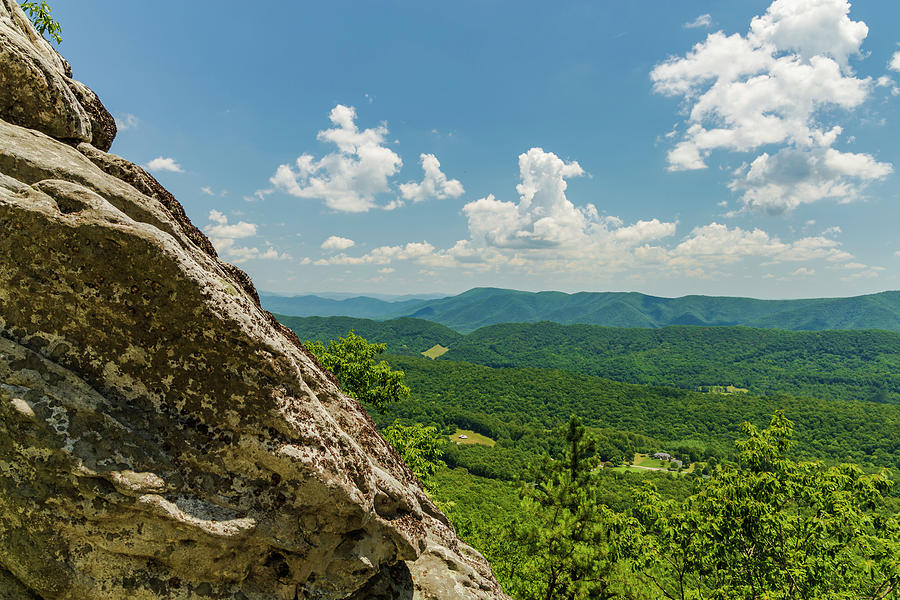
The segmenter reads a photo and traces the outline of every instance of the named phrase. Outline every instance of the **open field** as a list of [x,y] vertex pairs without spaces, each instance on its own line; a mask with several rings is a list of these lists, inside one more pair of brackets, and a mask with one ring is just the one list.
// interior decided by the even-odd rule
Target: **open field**
[[671,463],[666,461],[655,459],[646,454],[635,454],[633,461],[633,465],[638,467],[667,469]]
[[447,353],[451,349],[438,344],[436,344],[427,350],[422,352],[421,354],[433,360]]
[[[450,436],[450,440],[455,443],[464,445],[469,444],[478,444],[493,447],[496,442],[492,439],[471,430],[457,429],[455,433]],[[460,438],[460,436],[465,436],[465,438]]]
[[676,471],[669,471],[668,468],[672,463],[655,459],[646,454],[635,454],[632,465],[628,466],[624,466],[614,467],[614,470],[623,471],[663,471],[681,474],[689,474],[695,470],[696,463],[693,463],[689,466],[685,468],[679,473]]
[[715,385],[717,386],[699,386],[698,390],[702,392],[722,394],[744,394],[749,393],[749,389],[737,387],[732,385],[721,386]]

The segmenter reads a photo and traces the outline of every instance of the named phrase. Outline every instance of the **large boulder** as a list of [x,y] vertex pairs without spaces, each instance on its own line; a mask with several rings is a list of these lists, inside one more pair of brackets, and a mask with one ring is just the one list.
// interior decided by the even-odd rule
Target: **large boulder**
[[[34,68],[0,81],[0,600],[86,600],[218,598],[240,600],[318,598],[505,599],[483,557],[460,541],[395,451],[382,439],[368,415],[304,349],[294,335],[260,307],[254,286],[240,269],[220,261],[206,237],[192,225],[177,201],[141,168],[94,147],[94,126],[66,93],[65,64],[54,51],[31,39],[32,54],[10,29],[24,18],[13,1],[0,0],[0,60],[26,56]],[[2,103],[33,81],[34,115],[7,110]]]
[[86,141],[103,150],[109,150],[116,133],[115,122],[94,92],[73,78],[70,66],[34,28],[15,0],[0,0],[0,118],[9,122],[41,131],[57,139],[76,142]]

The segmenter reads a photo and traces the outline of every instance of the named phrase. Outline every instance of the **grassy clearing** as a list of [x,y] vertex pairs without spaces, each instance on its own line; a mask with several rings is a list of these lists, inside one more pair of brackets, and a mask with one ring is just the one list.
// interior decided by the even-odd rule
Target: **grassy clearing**
[[[470,430],[457,429],[455,433],[450,436],[450,440],[458,444],[479,444],[491,447],[493,447],[496,442],[490,438]],[[465,438],[461,438],[460,436],[465,436]]]
[[685,474],[689,474],[695,470],[696,462],[685,468],[679,473],[677,471],[669,471],[669,467],[674,463],[655,459],[646,454],[635,454],[634,458],[632,462],[632,466],[625,466],[615,467],[614,469],[620,471],[642,471],[646,472],[648,469],[661,470],[672,473]]
[[624,466],[611,467],[611,470],[617,472],[632,472],[647,473],[647,470],[632,466],[626,466],[622,465]]
[[438,344],[435,345],[423,352],[421,354],[433,360],[441,356],[451,349]]
[[667,469],[671,463],[667,461],[658,460],[651,457],[646,454],[636,454],[633,460],[633,465],[640,467],[657,468]]
[[741,388],[731,385],[724,386],[699,386],[698,390],[702,392],[727,395],[734,394],[744,394],[749,393],[749,389],[745,388]]

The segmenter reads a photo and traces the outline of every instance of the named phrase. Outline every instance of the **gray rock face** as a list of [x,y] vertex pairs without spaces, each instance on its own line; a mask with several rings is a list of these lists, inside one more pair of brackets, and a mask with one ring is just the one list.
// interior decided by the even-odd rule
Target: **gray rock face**
[[[75,92],[59,55],[22,33],[22,14],[12,0],[0,0],[0,445],[0,600],[137,600],[215,598],[242,600],[321,598],[505,599],[484,559],[461,541],[357,402],[342,394],[334,379],[303,350],[295,336],[260,308],[252,283],[240,269],[219,261],[209,241],[190,223],[177,201],[142,169],[87,142],[113,139],[108,130],[98,138],[90,90]],[[26,98],[35,110],[18,112],[8,98]]]
[[0,0],[0,117],[6,121],[43,132],[57,139],[90,142],[97,148],[108,151],[116,132],[115,121],[92,91],[81,83],[71,79],[71,67],[35,30],[15,0]]

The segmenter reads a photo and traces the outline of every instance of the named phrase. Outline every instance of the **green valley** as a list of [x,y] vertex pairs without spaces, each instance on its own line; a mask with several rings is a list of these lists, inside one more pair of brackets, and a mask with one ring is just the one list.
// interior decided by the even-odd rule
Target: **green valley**
[[[379,372],[400,371],[411,394],[369,409],[372,417],[389,440],[408,431],[398,447],[462,537],[490,560],[496,575],[512,598],[527,600],[558,586],[546,574],[557,569],[569,579],[562,589],[583,589],[587,597],[655,600],[694,597],[675,593],[682,584],[704,595],[733,584],[704,577],[762,569],[771,578],[791,577],[789,570],[746,561],[721,549],[714,561],[708,551],[731,519],[715,515],[737,487],[751,504],[735,504],[735,510],[764,511],[770,520],[807,528],[804,505],[812,499],[825,519],[811,559],[792,557],[817,589],[827,589],[827,577],[815,574],[819,564],[841,565],[848,571],[845,589],[892,591],[894,560],[873,548],[900,548],[900,491],[890,485],[900,474],[900,333],[880,330],[793,331],[729,326],[680,326],[630,328],[548,322],[495,324],[465,334],[433,321],[406,317],[383,321],[345,317],[278,317],[303,339],[322,342],[343,337],[361,343],[350,331],[386,349]],[[777,484],[752,464],[758,452],[780,464]],[[645,548],[665,545],[687,562],[677,568]],[[774,500],[755,483],[762,476],[766,486],[783,486],[783,500]],[[837,537],[854,541],[839,557],[831,547]],[[689,579],[679,584],[679,569],[692,569]]]
[[672,326],[658,329],[605,327],[593,325],[562,325],[555,323],[508,323],[483,328],[466,335],[430,321],[408,318],[380,321],[343,317],[278,317],[303,339],[335,339],[352,329],[369,340],[386,344],[388,353],[417,356],[438,344],[451,349],[436,360],[462,361],[496,367],[556,368],[631,383],[659,385],[695,390],[704,387],[745,389],[754,394],[786,394],[848,400],[900,403],[900,333],[885,331],[827,331],[815,332],[729,327]]

